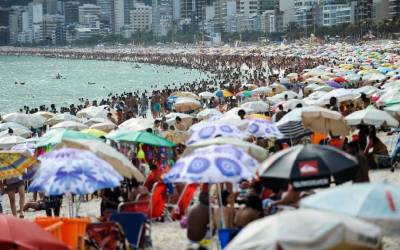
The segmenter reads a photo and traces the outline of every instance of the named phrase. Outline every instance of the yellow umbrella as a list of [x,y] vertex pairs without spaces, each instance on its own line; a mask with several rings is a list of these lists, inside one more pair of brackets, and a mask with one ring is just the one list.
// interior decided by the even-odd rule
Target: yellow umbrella
[[249,114],[251,115],[247,115],[246,118],[249,119],[260,119],[264,120],[271,121],[271,118],[270,117],[263,114]]
[[23,175],[25,169],[32,166],[32,165],[36,163],[36,160],[32,157],[28,151],[0,151],[0,180],[9,179],[9,178]]
[[107,133],[98,129],[90,128],[89,129],[85,129],[80,132],[91,135],[96,137],[100,137],[104,136],[104,138],[107,134]]
[[224,98],[225,97],[232,97],[233,96],[233,92],[232,94],[229,90],[223,89],[225,90],[222,90]]

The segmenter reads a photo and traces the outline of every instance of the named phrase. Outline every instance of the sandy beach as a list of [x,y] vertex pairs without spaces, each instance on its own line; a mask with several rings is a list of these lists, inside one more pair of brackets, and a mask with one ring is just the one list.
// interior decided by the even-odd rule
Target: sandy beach
[[[165,223],[156,222],[152,223],[152,237],[153,249],[157,250],[174,249],[185,249],[189,243],[186,237],[186,230],[181,228],[178,221],[174,222],[163,222]],[[398,169],[394,172],[390,172],[390,170],[385,169],[383,170],[374,170],[370,171],[371,181],[387,181],[400,186],[400,169]],[[100,215],[100,198],[95,198],[87,202],[81,202],[80,215],[84,217],[86,216],[94,218]],[[396,237],[384,237],[384,250],[396,250],[400,249],[400,238]],[[31,220],[38,216],[45,216],[45,212],[35,212],[31,211],[25,213],[25,218]],[[11,213],[11,212],[7,195],[3,195],[3,208],[5,213]],[[68,207],[64,198],[61,214],[63,216],[68,216]],[[32,195],[30,192],[27,196],[27,200],[32,199]]]

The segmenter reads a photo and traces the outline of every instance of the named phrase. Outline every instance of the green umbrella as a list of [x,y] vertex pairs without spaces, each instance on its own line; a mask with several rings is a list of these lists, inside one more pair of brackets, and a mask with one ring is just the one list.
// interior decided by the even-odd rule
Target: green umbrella
[[36,145],[36,147],[43,147],[45,146],[56,145],[62,142],[63,139],[78,140],[78,139],[83,140],[100,140],[100,139],[89,134],[86,134],[81,132],[65,129],[61,130],[52,130],[47,133],[42,137],[41,137]]
[[165,147],[172,147],[176,146],[175,144],[168,140],[164,138],[148,132],[140,131],[120,131],[122,132],[117,132],[112,135],[106,137],[108,138],[115,141],[119,141],[137,143],[141,143],[150,145],[154,146]]

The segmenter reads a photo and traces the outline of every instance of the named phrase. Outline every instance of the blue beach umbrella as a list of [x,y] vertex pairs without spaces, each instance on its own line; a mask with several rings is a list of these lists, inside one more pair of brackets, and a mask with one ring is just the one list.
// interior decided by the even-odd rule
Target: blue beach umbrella
[[251,135],[256,137],[267,138],[275,138],[282,139],[284,136],[280,131],[276,125],[265,120],[257,119],[249,119],[248,127],[247,128],[247,132]]
[[82,150],[67,148],[54,150],[40,158],[41,166],[35,175],[28,191],[38,191],[43,192],[47,195],[77,194],[79,195],[90,194],[98,190],[108,188],[113,188],[119,186],[123,178],[111,165],[91,152]]
[[193,132],[186,144],[188,145],[199,141],[213,138],[218,137],[228,137],[245,138],[247,134],[243,132],[234,126],[227,124],[218,124],[210,122],[207,122],[203,125],[199,126],[194,130],[191,131]]
[[167,174],[164,178],[164,182],[181,183],[222,183],[226,182],[237,183],[243,179],[250,179],[254,177],[259,166],[258,162],[244,151],[240,148],[229,145],[212,145],[207,147],[196,149],[189,155],[180,158]]
[[361,218],[379,225],[383,228],[386,234],[400,234],[400,187],[389,183],[379,182],[377,183],[355,184],[351,186],[342,186],[323,191],[302,200],[299,206],[303,207],[329,211],[345,214]]

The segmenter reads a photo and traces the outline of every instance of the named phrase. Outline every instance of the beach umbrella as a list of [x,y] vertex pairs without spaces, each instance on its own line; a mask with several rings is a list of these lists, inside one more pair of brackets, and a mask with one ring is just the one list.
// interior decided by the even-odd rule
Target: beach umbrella
[[32,192],[42,192],[49,195],[75,194],[80,195],[91,194],[96,191],[107,188],[113,188],[119,186],[123,178],[109,163],[103,160],[90,151],[68,148],[61,148],[50,152],[38,158],[40,159],[41,165],[28,189]]
[[366,81],[382,81],[386,79],[388,77],[383,74],[379,73],[369,73],[364,75],[363,76],[363,80]]
[[377,126],[386,125],[392,127],[398,127],[399,123],[399,122],[388,113],[386,111],[382,111],[377,109],[372,106],[370,106],[366,108],[366,109],[354,112],[345,117],[345,120],[347,124],[352,126],[361,124]]
[[222,116],[222,113],[218,110],[213,108],[211,109],[205,109],[199,112],[196,116],[197,118],[202,119],[208,119],[209,117],[216,116]]
[[3,123],[0,123],[0,131],[8,130],[9,128],[14,129],[18,128],[21,129],[25,130],[29,130],[30,129],[26,127],[17,123],[13,122],[7,122]]
[[250,101],[252,102],[247,102],[240,105],[240,109],[241,108],[247,109],[252,111],[250,112],[259,113],[264,113],[268,111],[269,109],[269,105],[266,103],[262,101]]
[[0,138],[0,148],[7,149],[8,149],[17,144],[23,143],[27,140],[26,139],[20,136],[12,135],[6,135],[1,137]]
[[57,124],[52,126],[51,129],[67,129],[80,131],[79,130],[87,129],[89,127],[84,124],[79,122],[71,121],[66,121],[58,123]]
[[266,139],[272,138],[276,138],[280,139],[284,137],[284,136],[279,130],[276,126],[276,125],[270,122],[265,120],[255,119],[250,119],[252,120],[248,120],[248,122],[247,133],[255,137],[260,138],[268,138]]
[[50,233],[40,227],[34,223],[28,220],[20,219],[7,215],[0,215],[0,249],[50,249],[65,250],[69,250],[70,248]]
[[71,140],[65,139],[55,147],[56,149],[63,148],[73,148],[83,150],[87,150],[95,154],[102,159],[107,162],[120,174],[125,177],[130,178],[135,178],[139,182],[144,182],[145,178],[141,172],[137,169],[127,157],[109,145],[101,141],[75,140]]
[[[13,130],[12,135],[20,136],[26,138],[31,136],[32,135],[32,131],[28,130],[29,129],[13,128],[15,129],[11,129]],[[7,130],[3,130],[5,131],[0,132],[0,137],[7,136],[9,135],[9,131]]]
[[23,175],[25,170],[30,167],[36,163],[36,161],[28,151],[6,150],[8,151],[0,151],[0,180],[4,180],[13,177],[18,177]]
[[185,144],[186,142],[190,137],[190,133],[187,131],[182,131],[177,130],[173,131],[167,131],[162,134],[162,137],[174,143],[175,144]]
[[249,98],[252,97],[252,92],[249,90],[244,90],[246,91],[242,91],[236,94],[236,96],[240,96],[245,98]]
[[358,94],[360,96],[354,97],[356,98],[360,97],[362,92],[363,93],[367,95],[367,96],[371,96],[379,91],[379,89],[373,86],[367,85],[368,86],[364,86],[360,88],[354,89],[353,92]]
[[311,196],[301,200],[300,206],[303,207],[345,214],[363,219],[378,225],[383,229],[385,234],[394,235],[400,235],[400,187],[389,183],[381,182],[376,183],[366,183],[341,186],[319,192]]
[[343,215],[319,211],[307,209],[301,209],[290,211],[284,211],[274,215],[265,217],[255,221],[246,226],[228,245],[224,250],[276,250],[280,249],[289,250],[298,250],[302,249],[313,250],[332,250],[343,249],[378,250],[382,248],[381,230],[376,226],[358,219]]
[[215,96],[214,95],[214,94],[210,92],[209,92],[205,91],[207,92],[202,92],[198,95],[203,99],[210,99]]
[[232,97],[233,95],[229,90],[223,89],[225,90],[216,90],[218,91],[214,92],[214,96],[221,97]]
[[141,118],[132,118],[128,120],[127,120],[119,125],[118,127],[120,128],[127,129],[135,131],[145,130],[149,128],[152,128],[154,124],[154,120],[153,119]]
[[272,88],[267,86],[264,86],[256,88],[251,91],[253,95],[264,95],[268,93],[272,92]]
[[292,110],[296,109],[296,106],[301,105],[301,107],[304,107],[308,105],[302,100],[300,99],[290,99],[292,100],[284,101],[283,101],[279,103],[274,106],[273,111],[274,112],[278,111],[279,105],[282,105],[283,109],[287,111],[288,110]]
[[282,139],[289,140],[297,140],[302,138],[306,136],[311,136],[309,135],[313,134],[310,130],[305,128],[302,123],[301,121],[291,121],[283,123],[284,122],[279,121],[276,125],[280,131],[284,136]]
[[329,102],[332,97],[336,97],[338,103],[346,101],[352,100],[358,95],[349,89],[345,89],[341,88],[343,89],[336,89],[329,92],[325,95],[319,99],[319,101],[322,105],[329,104]]
[[336,89],[338,88],[342,88],[343,86],[339,83],[335,81],[331,80],[329,80],[325,82],[327,85],[331,87]]
[[164,181],[175,183],[179,182],[184,183],[222,183],[226,182],[237,183],[243,179],[250,179],[254,177],[258,167],[258,162],[241,149],[237,147],[229,145],[212,145],[210,146],[196,149],[190,154],[180,158],[167,174],[164,177]]
[[248,119],[258,119],[267,121],[271,122],[271,118],[270,117],[265,115],[266,114],[248,114],[250,115],[246,115],[245,118]]
[[51,112],[45,111],[39,111],[33,114],[39,115],[43,117],[47,120],[50,119],[55,116],[55,114]]
[[128,131],[124,130],[126,131],[116,131],[115,133],[107,135],[107,138],[118,142],[135,143],[141,143],[154,146],[163,147],[175,147],[176,145],[170,141],[164,138],[154,134],[148,132],[140,131]]
[[248,142],[238,138],[232,137],[216,137],[218,138],[213,138],[199,141],[195,143],[191,144],[187,146],[184,152],[184,155],[188,155],[194,151],[194,150],[212,145],[231,145],[242,149],[243,150],[259,162],[261,162],[267,159],[268,155],[268,151],[265,149],[255,144],[251,143]]
[[181,97],[195,99],[199,100],[200,98],[199,96],[194,93],[190,92],[181,91],[177,92],[173,92],[170,96],[174,96],[179,98]]
[[282,188],[290,182],[295,190],[304,190],[325,187],[329,187],[332,181],[330,177],[333,177],[333,182],[337,185],[353,179],[357,169],[358,162],[354,157],[342,151],[330,146],[322,145],[307,144],[305,145],[299,145],[280,151],[269,158],[263,163],[259,171],[260,177],[266,187],[277,187]]
[[82,133],[91,135],[95,137],[104,137],[108,134],[106,132],[96,129],[90,128],[92,129],[88,128],[90,129],[84,129],[81,131]]
[[224,117],[231,116],[238,116],[238,111],[241,110],[245,111],[246,114],[249,114],[254,112],[250,109],[245,107],[234,107],[223,114]]
[[325,84],[325,81],[320,78],[316,77],[313,77],[306,79],[305,82],[310,83],[314,83],[318,84],[322,85],[320,84]]
[[379,98],[377,102],[377,104],[381,106],[385,105],[388,106],[400,103],[400,88],[398,87],[394,87],[396,88],[389,88],[385,89],[385,90]]
[[199,109],[200,107],[201,109],[201,104],[198,100],[191,98],[184,97],[180,97],[176,99],[173,105],[173,109],[174,109],[179,112],[186,112]]
[[91,106],[81,110],[77,112],[76,116],[80,118],[96,118],[94,117],[103,118],[107,118],[107,114],[110,112],[105,109],[105,108],[109,107],[106,105],[102,105],[104,106]]
[[73,115],[67,113],[63,113],[61,114],[57,114],[52,117],[53,118],[48,119],[46,123],[51,126],[55,125],[62,122],[69,121],[79,122],[83,121],[79,118]]
[[339,76],[337,77],[333,78],[332,79],[332,80],[338,83],[344,83],[348,81],[344,78],[345,77]]
[[271,88],[271,92],[274,88],[275,89],[275,93],[280,93],[285,91],[288,89],[283,85],[278,83],[274,83],[268,87],[270,87]]
[[282,101],[285,101],[285,97],[287,94],[288,100],[291,99],[299,98],[299,95],[296,93],[292,91],[286,91],[279,93],[272,97],[268,97],[267,99],[274,104],[278,103]]
[[225,123],[226,124],[221,124],[210,122],[203,124],[189,131],[193,133],[189,139],[186,144],[189,145],[196,142],[207,139],[209,139],[217,137],[230,137],[245,138],[247,134],[243,132],[236,127],[232,125]]
[[109,132],[117,127],[114,123],[110,122],[107,122],[103,123],[98,123],[94,124],[89,127],[91,129],[95,129],[103,131],[108,133]]
[[20,113],[11,113],[3,116],[3,121],[8,122],[14,122],[29,128],[33,127],[34,128],[38,128],[44,126],[46,119],[39,115]]
[[66,139],[75,140],[79,139],[82,140],[98,140],[100,139],[91,135],[76,131],[65,129],[57,130],[59,129],[55,130],[52,130],[43,135],[39,140],[36,145],[36,147],[53,146],[58,144],[62,142],[62,140]]
[[315,89],[315,91],[318,91],[329,92],[335,89],[335,88],[332,87],[328,85],[322,85]]
[[102,123],[112,123],[112,121],[110,121],[110,120],[106,118],[94,117],[95,118],[91,118],[83,123],[86,124],[84,125],[91,126],[95,124]]
[[12,147],[11,148],[12,151],[24,152],[28,152],[31,156],[34,155],[35,148],[35,144],[31,142],[27,142],[25,143],[17,144]]
[[329,134],[336,135],[345,135],[349,132],[349,128],[347,127],[346,123],[342,114],[336,111],[329,110],[325,108],[311,106],[311,107],[303,109],[301,112],[301,117],[304,127],[316,132],[327,135]]
[[289,73],[286,77],[289,79],[296,79],[300,76],[296,73]]

